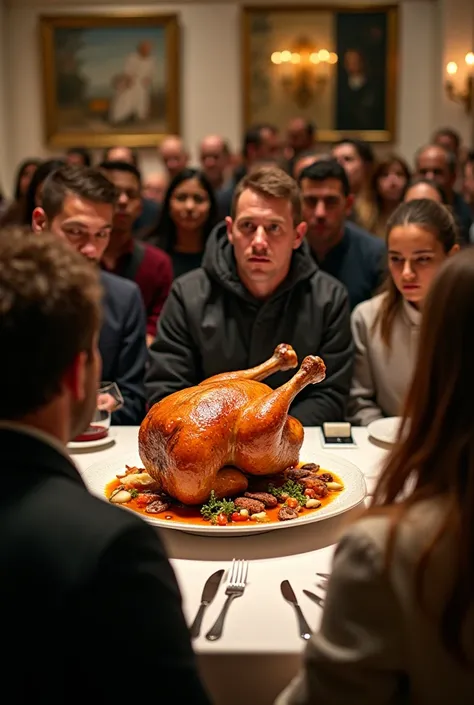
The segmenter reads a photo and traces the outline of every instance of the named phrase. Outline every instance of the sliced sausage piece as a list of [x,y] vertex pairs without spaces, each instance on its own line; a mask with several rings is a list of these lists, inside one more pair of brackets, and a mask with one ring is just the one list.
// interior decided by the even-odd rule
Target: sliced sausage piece
[[315,491],[317,497],[321,498],[326,496],[328,493],[328,489],[325,482],[323,481],[317,476],[312,475],[299,481],[299,483],[307,489],[311,489]]
[[285,471],[285,477],[290,480],[297,481],[303,478],[310,476],[312,472],[310,469],[298,468],[291,468]]
[[240,497],[234,500],[235,506],[239,509],[247,509],[250,515],[259,513],[264,511],[265,507],[264,503],[260,501],[246,497]]
[[277,506],[278,502],[277,498],[273,495],[269,493],[265,492],[256,492],[252,493],[250,492],[246,492],[244,497],[251,499],[256,500],[263,503],[266,508],[273,508]]
[[171,505],[167,502],[160,498],[160,499],[154,501],[147,505],[145,509],[146,513],[154,514],[158,514],[168,510]]
[[284,506],[279,510],[278,517],[280,521],[285,521],[294,519],[298,518],[299,515],[296,509],[293,509],[289,507],[285,506]]
[[320,469],[320,465],[313,463],[308,463],[301,466],[301,469],[307,470],[311,470],[312,473],[316,472]]
[[320,473],[316,476],[320,479],[325,482],[332,482],[335,480],[334,479],[331,473],[325,472],[321,473]]

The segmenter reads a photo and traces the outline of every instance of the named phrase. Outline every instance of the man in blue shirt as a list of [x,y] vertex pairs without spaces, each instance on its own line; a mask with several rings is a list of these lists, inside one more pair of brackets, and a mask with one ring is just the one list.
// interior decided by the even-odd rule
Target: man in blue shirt
[[320,268],[340,281],[347,288],[351,308],[373,296],[382,283],[385,275],[386,257],[386,247],[382,240],[346,220],[352,210],[353,202],[348,179],[343,167],[334,159],[322,159],[304,169],[298,177],[303,199],[303,217],[308,226],[307,239],[313,256]]

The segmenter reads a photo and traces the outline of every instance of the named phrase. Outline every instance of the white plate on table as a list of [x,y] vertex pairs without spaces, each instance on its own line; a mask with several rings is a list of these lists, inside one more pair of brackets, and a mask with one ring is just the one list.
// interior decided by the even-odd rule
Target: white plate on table
[[[361,471],[353,463],[320,450],[311,460],[305,458],[305,462],[317,462],[322,468],[339,476],[345,488],[328,504],[319,509],[294,520],[268,523],[249,522],[245,524],[231,524],[223,527],[209,524],[200,525],[166,519],[135,512],[153,526],[168,529],[173,529],[199,535],[214,536],[235,536],[262,533],[274,530],[301,526],[325,520],[347,512],[362,503],[367,493],[365,479]],[[126,456],[117,456],[105,463],[98,461],[81,472],[83,478],[90,491],[104,501],[108,501],[105,496],[106,485],[125,469],[125,465],[139,467],[143,466],[138,453]],[[124,505],[117,505],[132,512]]]
[[95,440],[83,441],[73,441],[69,442],[67,446],[68,450],[73,451],[80,451],[89,452],[107,447],[115,444],[115,431],[110,429],[108,435],[103,438]]
[[393,445],[397,440],[402,418],[400,417],[386,417],[388,418],[379,419],[370,423],[367,427],[367,431],[371,437],[378,441],[386,444]]

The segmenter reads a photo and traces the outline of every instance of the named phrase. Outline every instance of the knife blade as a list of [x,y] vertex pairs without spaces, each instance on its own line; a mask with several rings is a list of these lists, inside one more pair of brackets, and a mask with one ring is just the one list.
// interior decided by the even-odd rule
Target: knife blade
[[321,607],[321,608],[324,607],[324,599],[320,597],[314,593],[308,590],[304,589],[303,592],[306,596]]
[[206,609],[211,603],[216,595],[223,576],[225,571],[221,569],[212,574],[206,581],[202,593],[200,606],[190,630],[191,638],[195,638],[199,637],[203,617]]
[[297,616],[299,630],[301,638],[308,640],[310,639],[312,632],[306,620],[298,603],[296,596],[292,587],[287,579],[280,584],[281,593],[286,601],[293,605]]

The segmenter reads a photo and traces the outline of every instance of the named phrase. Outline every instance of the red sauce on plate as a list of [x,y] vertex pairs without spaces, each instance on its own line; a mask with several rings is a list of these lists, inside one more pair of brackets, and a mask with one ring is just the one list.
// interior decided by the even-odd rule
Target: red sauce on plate
[[88,442],[93,441],[100,440],[108,436],[109,430],[102,426],[90,425],[86,431],[72,440],[75,442]]

